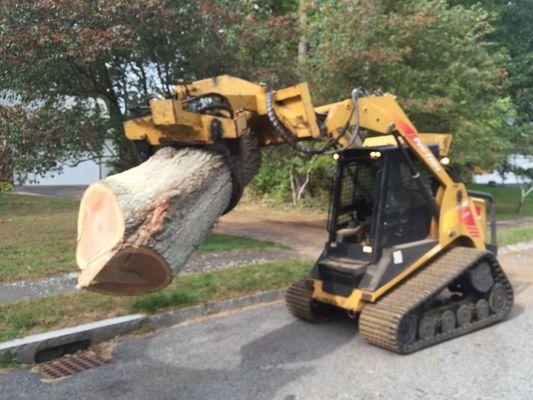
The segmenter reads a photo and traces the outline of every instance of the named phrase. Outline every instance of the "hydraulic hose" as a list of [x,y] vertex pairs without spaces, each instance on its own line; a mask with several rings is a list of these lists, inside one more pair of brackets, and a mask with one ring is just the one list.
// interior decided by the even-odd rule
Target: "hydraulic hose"
[[[310,155],[340,153],[346,150],[352,146],[356,139],[360,134],[360,117],[359,113],[358,100],[361,94],[360,89],[354,89],[352,92],[353,107],[340,135],[336,138],[320,148],[315,148],[303,145],[295,139],[291,133],[287,129],[279,120],[273,107],[273,92],[268,92],[266,96],[267,110],[268,118],[278,134],[294,149],[301,153]],[[329,150],[331,147],[336,146],[341,138],[345,136],[350,126],[350,122],[355,112],[356,118],[356,123],[354,131],[348,143],[339,149]]]

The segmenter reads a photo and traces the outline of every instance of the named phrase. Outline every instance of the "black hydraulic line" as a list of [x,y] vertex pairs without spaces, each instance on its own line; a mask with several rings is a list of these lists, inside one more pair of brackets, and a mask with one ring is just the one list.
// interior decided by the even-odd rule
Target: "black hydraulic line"
[[232,119],[234,118],[234,114],[233,110],[230,105],[223,103],[220,103],[216,104],[211,104],[198,109],[197,112],[200,113],[208,113],[209,111],[213,111],[222,110],[227,111]]
[[425,198],[428,207],[433,216],[438,219],[439,213],[438,207],[433,196],[428,189],[424,184],[421,179],[421,175],[420,175],[405,148],[400,141],[397,132],[394,132],[393,135],[396,141],[401,153],[407,164],[412,176],[422,193]]
[[195,112],[202,113],[219,109],[224,110],[230,113],[232,119],[234,116],[234,112],[227,98],[219,93],[211,92],[196,96],[191,96],[181,101],[183,104],[187,104],[196,102],[203,99],[217,99],[217,102],[198,108]]
[[224,102],[228,104],[229,104],[229,102],[227,98],[223,95],[219,93],[213,92],[208,92],[210,93],[206,93],[196,96],[190,96],[181,101],[185,104],[188,103],[192,102],[205,98],[212,98],[217,97]]
[[273,108],[272,104],[272,100],[273,92],[268,92],[266,96],[267,108],[267,114],[271,123],[277,132],[291,147],[300,152],[306,154],[314,155],[319,154],[323,154],[327,148],[329,148],[330,144],[325,145],[321,148],[315,148],[304,146],[295,140],[292,136],[281,123],[277,117]]
[[[272,104],[273,98],[273,92],[268,92],[266,96],[267,110],[267,114],[270,121],[278,134],[292,147],[296,150],[304,154],[316,155],[319,154],[330,154],[343,152],[353,145],[356,138],[360,136],[360,120],[358,104],[358,100],[360,92],[357,88],[352,91],[353,108],[340,135],[332,141],[320,148],[314,148],[302,145],[287,130],[279,120],[275,112]],[[340,149],[327,150],[336,145],[337,145],[340,139],[345,136],[350,126],[350,122],[355,112],[357,123],[356,124],[355,131],[352,135],[349,142]]]

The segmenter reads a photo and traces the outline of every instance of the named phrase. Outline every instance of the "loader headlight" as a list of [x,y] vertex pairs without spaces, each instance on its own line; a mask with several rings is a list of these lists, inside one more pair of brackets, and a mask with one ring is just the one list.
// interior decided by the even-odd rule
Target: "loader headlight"
[[451,160],[447,157],[443,157],[442,159],[441,157],[440,163],[445,166],[449,165],[450,161]]
[[335,153],[334,155],[333,153],[333,158],[334,160],[338,160],[340,157],[341,156],[337,153]]

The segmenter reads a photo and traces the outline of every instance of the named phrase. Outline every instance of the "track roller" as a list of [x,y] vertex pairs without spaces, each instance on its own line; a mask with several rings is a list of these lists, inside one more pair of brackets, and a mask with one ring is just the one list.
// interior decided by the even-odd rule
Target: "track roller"
[[485,327],[502,320],[510,313],[513,302],[513,292],[510,284],[494,255],[490,252],[464,247],[457,247],[449,250],[431,262],[388,293],[375,303],[368,304],[363,308],[359,321],[359,328],[361,336],[370,343],[399,353],[406,354]]
[[287,291],[286,298],[286,306],[291,314],[298,318],[309,322],[316,323],[324,322],[334,318],[339,314],[339,310],[336,308],[327,304],[316,301],[312,298],[313,290],[313,283],[310,279],[303,278],[291,284]]

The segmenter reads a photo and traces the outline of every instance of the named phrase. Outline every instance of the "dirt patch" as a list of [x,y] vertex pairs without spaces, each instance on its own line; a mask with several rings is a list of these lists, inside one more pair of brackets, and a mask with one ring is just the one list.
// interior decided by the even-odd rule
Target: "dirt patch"
[[327,239],[327,215],[323,213],[294,210],[276,210],[254,206],[240,206],[219,220],[215,232],[234,235],[251,237],[255,239],[280,243],[297,251],[303,258],[315,258],[319,256]]

